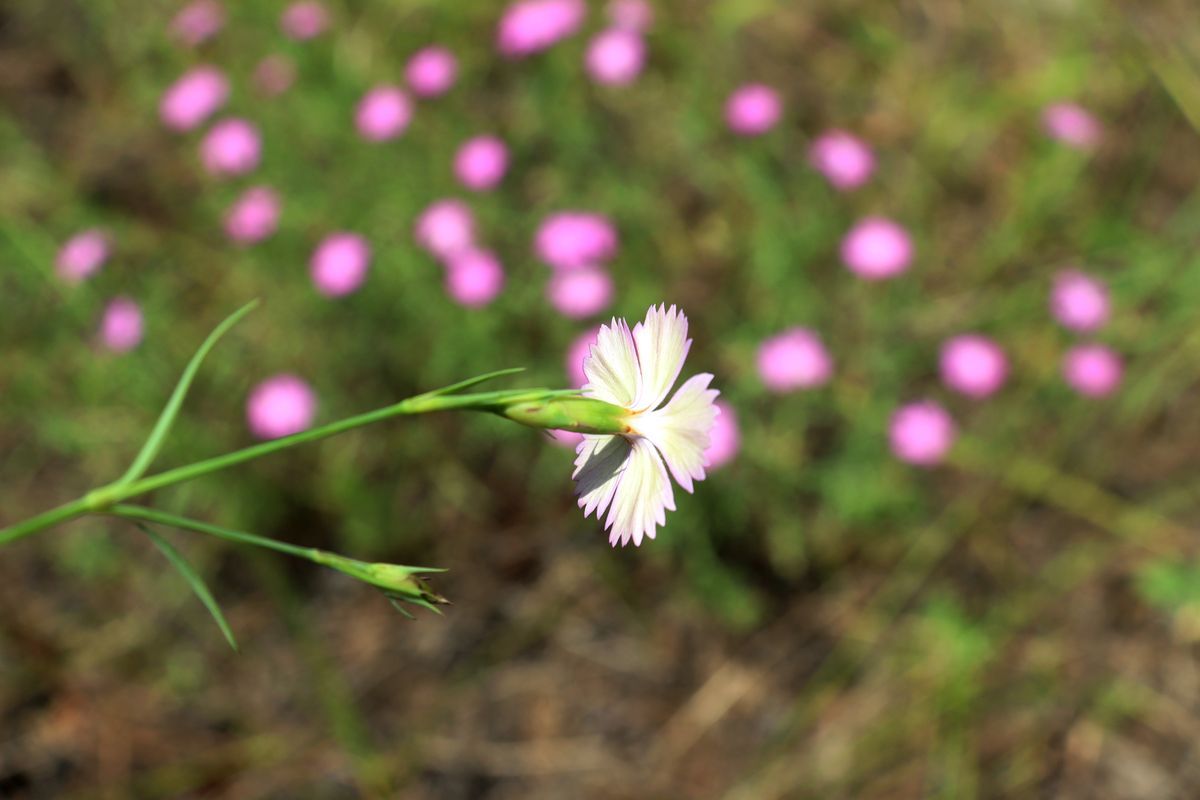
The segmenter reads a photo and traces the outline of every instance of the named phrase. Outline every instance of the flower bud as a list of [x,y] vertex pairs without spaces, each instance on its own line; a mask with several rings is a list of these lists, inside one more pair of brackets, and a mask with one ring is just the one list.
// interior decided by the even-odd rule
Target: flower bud
[[[435,573],[445,571],[437,568],[417,567],[386,563],[368,563],[325,551],[316,550],[313,556],[315,561],[380,589],[391,601],[403,601],[418,605],[438,613],[436,606],[450,604],[447,599],[433,591],[425,580],[420,577],[420,573]],[[398,610],[404,610],[397,605]]]

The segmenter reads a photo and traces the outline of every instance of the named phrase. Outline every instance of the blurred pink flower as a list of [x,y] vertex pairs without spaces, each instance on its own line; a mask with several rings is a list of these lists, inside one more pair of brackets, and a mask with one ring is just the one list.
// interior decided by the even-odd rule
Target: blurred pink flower
[[558,430],[551,429],[547,431],[553,444],[561,447],[575,449],[584,439],[583,435],[572,431]]
[[903,227],[888,219],[880,217],[867,217],[858,222],[843,239],[841,246],[841,257],[845,265],[854,273],[867,280],[880,280],[893,277],[907,270],[913,257],[913,245],[909,235]]
[[610,20],[615,27],[637,32],[643,32],[649,28],[653,22],[653,11],[647,0],[610,0],[607,7],[607,12]]
[[211,174],[219,176],[230,176],[244,174],[256,168],[260,162],[261,152],[261,139],[257,128],[247,120],[239,118],[231,118],[215,123],[201,142],[201,156],[203,164]]
[[455,173],[459,180],[466,188],[476,191],[484,191],[494,188],[503,178],[508,168],[508,150],[503,141],[494,136],[478,136],[467,141],[459,149],[455,157],[454,166]]
[[100,333],[101,341],[106,348],[114,352],[121,353],[129,351],[139,344],[143,335],[143,315],[137,303],[126,297],[118,297],[111,301],[105,309],[101,324]]
[[512,58],[522,57],[547,49],[563,39],[573,35],[582,25],[587,10],[584,0],[519,0],[508,6],[499,22],[496,41],[498,49],[502,55]]
[[607,262],[615,255],[617,248],[617,233],[612,223],[602,215],[588,212],[567,211],[550,214],[542,222],[536,234],[534,248],[541,261],[553,267],[566,270],[596,266]]
[[253,74],[253,82],[259,92],[269,97],[277,96],[287,91],[293,85],[296,75],[296,68],[293,62],[285,56],[278,54],[274,54],[264,57],[257,65]]
[[356,126],[361,136],[369,141],[379,142],[396,138],[406,129],[412,119],[412,107],[407,95],[398,87],[389,85],[374,88],[367,92],[358,104],[356,112]]
[[308,40],[318,36],[328,28],[329,22],[329,12],[323,4],[314,0],[300,0],[291,4],[284,10],[280,20],[281,27],[286,36],[298,41]]
[[1092,397],[1100,397],[1110,394],[1118,385],[1122,376],[1123,368],[1120,356],[1109,347],[1099,344],[1084,344],[1074,346],[1068,350],[1063,359],[1063,374],[1066,381],[1071,387],[1081,394]]
[[263,381],[253,389],[248,399],[246,409],[248,425],[254,436],[261,439],[273,439],[301,432],[311,427],[316,411],[316,396],[308,384],[297,376],[289,374],[280,374]]
[[482,307],[492,302],[500,292],[504,283],[504,272],[498,258],[490,251],[471,248],[452,255],[446,263],[446,287],[451,298],[464,307],[473,308]]
[[215,0],[194,0],[182,9],[173,19],[170,25],[171,31],[175,37],[188,46],[196,46],[215,35],[223,27],[225,20],[225,12],[223,6]]
[[1108,321],[1110,314],[1110,304],[1108,292],[1103,283],[1081,271],[1072,269],[1063,271],[1056,276],[1051,295],[1051,310],[1053,315],[1065,328],[1080,332],[1094,331],[1100,328]]
[[338,232],[328,236],[321,241],[311,257],[310,266],[313,281],[319,292],[328,297],[339,297],[356,291],[364,282],[371,258],[371,247],[361,235],[347,232]]
[[472,246],[474,242],[474,217],[469,207],[458,199],[443,199],[433,203],[420,214],[415,223],[415,237],[418,244],[436,257],[444,260]]
[[914,465],[931,466],[941,462],[953,444],[956,437],[956,427],[952,418],[942,407],[932,402],[924,401],[903,406],[894,413],[890,420],[889,437],[892,451],[897,458]]
[[211,66],[198,66],[188,71],[167,89],[162,96],[159,107],[160,118],[167,127],[177,131],[188,131],[199,125],[225,103],[229,95],[229,84],[221,70]]
[[732,460],[737,454],[740,449],[740,431],[734,409],[722,400],[715,403],[720,412],[716,418],[710,434],[710,444],[705,453],[708,469],[717,469]]
[[88,229],[74,235],[63,244],[56,257],[56,271],[60,278],[69,283],[79,283],[99,270],[109,256],[109,242],[105,233],[99,229]]
[[585,57],[585,66],[590,76],[599,84],[621,86],[631,83],[642,71],[645,60],[645,44],[641,34],[626,29],[614,28],[598,33],[590,42]]
[[757,366],[760,377],[769,390],[780,393],[801,389],[815,388],[824,384],[830,379],[833,369],[832,360],[821,339],[813,330],[802,327],[794,327],[764,341],[758,349]]
[[728,98],[725,108],[726,123],[734,133],[745,136],[755,136],[763,134],[775,127],[781,117],[782,105],[778,92],[771,87],[761,84],[748,84],[739,88]]
[[581,388],[587,381],[583,368],[584,361],[588,357],[592,345],[596,344],[599,331],[599,325],[578,335],[569,346],[566,355],[566,371],[573,388]]
[[1078,104],[1064,102],[1050,105],[1043,110],[1042,120],[1044,128],[1049,136],[1074,148],[1082,150],[1092,150],[1098,145],[1102,132],[1100,124],[1092,114]]
[[235,241],[247,244],[260,241],[270,236],[277,229],[281,206],[280,198],[274,190],[265,186],[257,186],[248,189],[235,201],[225,216],[225,229],[228,236]]
[[982,398],[992,394],[1002,386],[1008,374],[1007,359],[1003,351],[993,340],[980,335],[968,334],[952,338],[943,344],[940,355],[940,369],[943,382],[950,388],[970,397]]
[[861,139],[847,132],[839,130],[831,130],[818,137],[812,144],[809,151],[809,161],[814,168],[821,172],[834,188],[843,191],[855,189],[868,181],[875,169],[875,160],[872,151]]
[[566,317],[579,319],[593,315],[608,307],[612,301],[614,293],[614,287],[611,277],[603,270],[596,267],[556,272],[550,279],[547,290],[547,295],[554,308]]
[[406,79],[412,92],[419,97],[434,97],[444,94],[452,88],[456,80],[458,71],[458,62],[452,52],[442,46],[429,46],[419,51],[410,58],[406,67]]

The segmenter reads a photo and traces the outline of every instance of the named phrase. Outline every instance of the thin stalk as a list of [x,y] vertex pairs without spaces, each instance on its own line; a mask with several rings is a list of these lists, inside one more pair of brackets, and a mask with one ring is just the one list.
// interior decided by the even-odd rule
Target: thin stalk
[[391,406],[351,417],[289,436],[276,439],[229,453],[173,469],[126,484],[116,484],[96,490],[85,497],[91,504],[91,510],[99,510],[123,500],[249,461],[298,445],[320,440],[360,427],[401,415],[412,415],[446,410],[463,409],[489,411],[499,404],[517,401],[526,396],[543,397],[548,393],[544,390],[512,390],[507,391],[448,396],[422,395],[404,400]]
[[88,513],[89,508],[84,499],[80,498],[4,529],[0,530],[0,546],[4,545],[52,526]]
[[119,503],[100,513],[123,518],[141,521],[193,531],[235,542],[273,550],[319,564],[326,565],[327,560],[318,555],[323,552],[313,548],[304,548],[255,534],[228,529],[144,507]]
[[552,397],[578,396],[578,390],[506,390],[469,394],[444,396],[438,393],[446,390],[436,390],[403,400],[395,404],[292,435],[273,440],[126,483],[119,482],[93,490],[81,498],[17,524],[0,530],[0,546],[38,532],[54,525],[91,513],[103,512],[124,501],[151,491],[186,481],[298,445],[319,440],[397,416],[412,415],[448,410],[462,410],[497,411],[507,404]]
[[100,513],[133,521],[138,524],[147,523],[173,527],[205,534],[237,543],[273,550],[335,570],[381,590],[393,603],[402,600],[440,614],[437,605],[450,602],[431,590],[422,576],[429,573],[445,572],[441,569],[385,563],[368,563],[320,549],[301,547],[254,534],[230,529],[136,505],[117,504]]

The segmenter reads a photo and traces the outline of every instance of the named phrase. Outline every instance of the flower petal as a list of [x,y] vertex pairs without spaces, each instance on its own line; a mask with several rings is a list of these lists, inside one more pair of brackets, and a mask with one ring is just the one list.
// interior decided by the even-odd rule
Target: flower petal
[[675,510],[672,487],[659,453],[647,439],[635,439],[623,470],[618,481],[605,527],[611,527],[610,542],[614,547],[618,542],[623,546],[632,539],[635,545],[640,545],[644,536],[654,539],[657,525],[665,525],[665,510]]
[[619,436],[586,435],[576,448],[575,471],[572,476],[576,481],[579,507],[584,509],[585,518],[595,511],[598,520],[608,508],[631,450],[629,440]]
[[663,408],[634,417],[635,431],[650,440],[661,452],[676,482],[690,494],[693,490],[693,480],[702,480],[705,476],[706,459],[704,454],[710,443],[710,434],[719,410],[713,403],[720,392],[708,388],[713,376],[703,372],[687,380]]
[[583,386],[584,395],[629,408],[642,389],[637,349],[632,335],[625,320],[613,318],[610,325],[602,325],[582,367],[588,382]]
[[678,377],[692,341],[687,339],[688,323],[686,316],[673,305],[668,309],[663,305],[649,309],[645,320],[634,327],[633,332],[640,367],[641,385],[633,406],[634,410],[643,411],[657,408],[665,398]]

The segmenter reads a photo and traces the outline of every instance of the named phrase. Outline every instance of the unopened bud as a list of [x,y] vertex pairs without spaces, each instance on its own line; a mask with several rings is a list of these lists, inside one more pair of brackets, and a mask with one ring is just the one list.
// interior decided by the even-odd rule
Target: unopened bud
[[314,560],[379,589],[394,603],[401,600],[421,606],[438,613],[437,605],[449,604],[448,600],[431,589],[421,574],[444,572],[445,570],[436,568],[418,567],[387,563],[369,563],[319,550],[314,552]]

